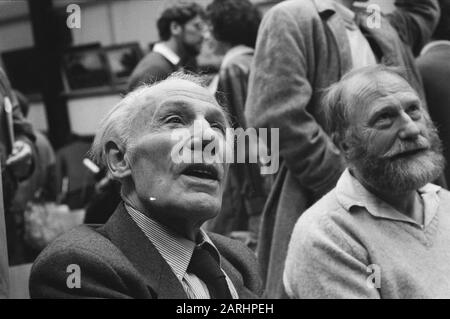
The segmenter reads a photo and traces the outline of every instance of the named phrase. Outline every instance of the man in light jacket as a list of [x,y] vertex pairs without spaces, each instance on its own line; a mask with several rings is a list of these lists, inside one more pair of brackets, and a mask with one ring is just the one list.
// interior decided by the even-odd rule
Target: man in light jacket
[[407,79],[423,99],[424,95],[420,75],[414,64],[414,57],[428,41],[439,19],[439,7],[436,0],[399,0],[395,2],[396,10],[378,20],[377,12],[356,9],[353,5],[355,1],[335,0],[297,0],[282,2],[271,9],[264,17],[259,32],[249,84],[249,93],[246,104],[246,116],[249,126],[260,128],[280,128],[280,138],[279,145],[281,165],[263,214],[258,253],[266,286],[266,296],[276,298],[284,295],[282,276],[288,243],[294,224],[302,212],[334,187],[344,168],[342,157],[323,128],[323,115],[320,100],[323,89],[336,82],[351,69],[379,63],[405,68]]

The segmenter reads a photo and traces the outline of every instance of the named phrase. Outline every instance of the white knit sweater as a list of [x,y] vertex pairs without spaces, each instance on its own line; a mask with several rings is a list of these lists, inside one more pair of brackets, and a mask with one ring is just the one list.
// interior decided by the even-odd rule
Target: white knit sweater
[[288,295],[294,298],[450,298],[450,192],[430,184],[419,190],[425,203],[425,225],[419,225],[370,193],[346,170],[335,188],[320,200],[300,217],[293,232],[288,252],[284,275],[284,284]]

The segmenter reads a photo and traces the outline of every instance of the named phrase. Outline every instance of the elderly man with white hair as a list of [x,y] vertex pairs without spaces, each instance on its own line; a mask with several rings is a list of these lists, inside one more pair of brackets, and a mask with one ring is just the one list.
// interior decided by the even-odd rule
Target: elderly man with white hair
[[31,298],[148,298],[207,299],[254,298],[261,294],[261,285],[257,270],[257,265],[252,252],[239,242],[201,230],[200,226],[220,211],[224,182],[227,166],[221,161],[178,161],[174,156],[180,145],[180,135],[182,147],[179,151],[187,152],[187,158],[205,159],[207,146],[216,141],[217,155],[223,151],[226,129],[229,125],[226,115],[215,99],[195,76],[174,74],[170,78],[152,86],[144,86],[127,95],[105,118],[96,136],[92,150],[95,159],[107,167],[111,177],[120,181],[122,202],[107,223],[100,227],[80,226],[59,237],[40,254],[31,271],[30,286]]
[[442,173],[444,161],[437,132],[426,111],[418,94],[409,83],[394,71],[382,66],[371,66],[350,73],[329,89],[324,101],[324,108],[330,135],[347,160],[347,168],[341,176],[335,188],[321,199],[301,216],[296,225],[290,242],[284,274],[284,285],[289,296],[293,298],[450,298],[450,192],[430,183]]

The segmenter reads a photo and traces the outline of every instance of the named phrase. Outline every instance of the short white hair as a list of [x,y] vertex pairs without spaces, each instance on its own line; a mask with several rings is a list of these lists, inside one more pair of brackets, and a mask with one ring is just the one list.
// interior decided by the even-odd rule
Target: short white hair
[[201,77],[196,75],[179,72],[175,72],[166,79],[157,83],[149,84],[143,84],[125,96],[106,116],[101,122],[93,142],[90,153],[93,160],[98,164],[105,167],[107,166],[105,148],[107,143],[111,141],[115,142],[121,151],[128,153],[132,150],[134,143],[134,139],[141,128],[134,125],[135,120],[142,117],[142,113],[152,114],[155,110],[155,106],[152,102],[152,88],[166,82],[176,80],[182,80],[191,82],[205,88],[205,80]]

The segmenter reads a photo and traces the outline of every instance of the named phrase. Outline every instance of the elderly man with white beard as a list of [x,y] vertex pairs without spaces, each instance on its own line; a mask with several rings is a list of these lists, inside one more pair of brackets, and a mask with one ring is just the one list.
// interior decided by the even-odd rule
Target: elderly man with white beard
[[417,93],[397,71],[381,66],[372,66],[351,72],[329,89],[324,99],[324,108],[330,135],[346,159],[347,167],[334,189],[321,199],[299,218],[290,242],[284,276],[284,284],[286,291],[291,298],[450,298],[450,192],[430,183],[441,174],[445,163],[436,129],[427,114]]

